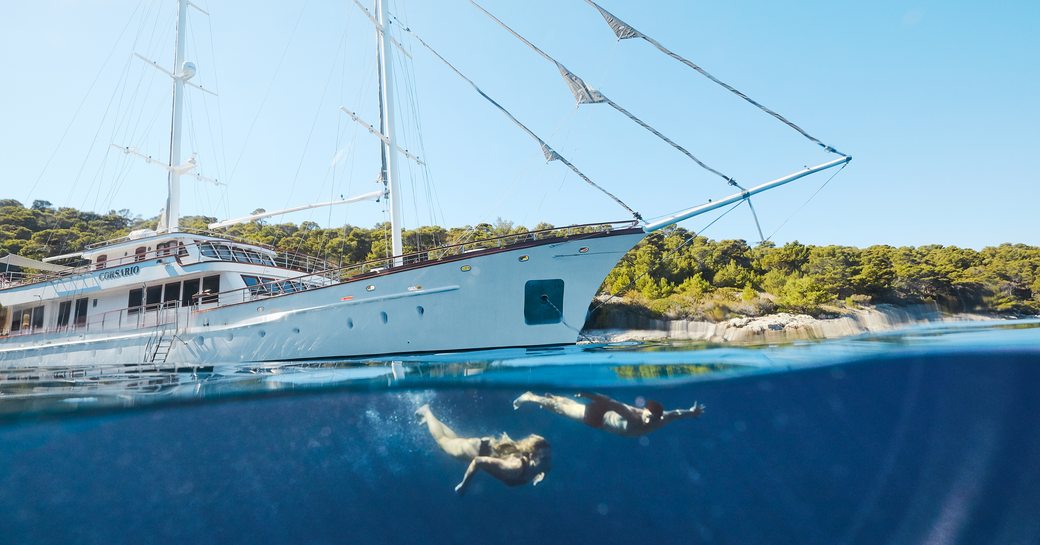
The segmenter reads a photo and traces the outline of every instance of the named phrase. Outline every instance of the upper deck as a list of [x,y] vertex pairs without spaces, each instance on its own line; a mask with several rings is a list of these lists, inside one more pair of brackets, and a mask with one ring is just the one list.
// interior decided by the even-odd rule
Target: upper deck
[[23,289],[56,281],[73,281],[89,276],[96,276],[101,280],[111,280],[127,275],[127,269],[148,261],[172,257],[180,265],[212,261],[221,261],[257,265],[303,273],[312,273],[330,268],[330,264],[324,260],[305,255],[280,251],[254,243],[244,242],[192,232],[179,232],[135,237],[130,236],[90,246],[83,251],[47,259],[78,259],[87,263],[55,272],[0,272],[0,303],[4,303],[2,296],[13,290]]

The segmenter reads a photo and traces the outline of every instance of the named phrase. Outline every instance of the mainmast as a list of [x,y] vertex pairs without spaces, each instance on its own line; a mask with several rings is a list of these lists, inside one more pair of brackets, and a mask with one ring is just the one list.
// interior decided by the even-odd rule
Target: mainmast
[[185,62],[185,43],[188,0],[178,0],[178,11],[176,33],[175,58],[173,68],[175,72],[173,79],[173,94],[168,181],[168,197],[166,205],[166,223],[168,232],[174,232],[179,230],[180,187],[180,169],[176,168],[181,165],[181,143],[184,83],[195,74],[194,64]]
[[[381,131],[383,135],[384,180],[387,190],[387,196],[390,212],[392,247],[392,254],[400,257],[403,253],[401,226],[401,201],[399,189],[397,158],[397,148],[394,142],[394,102],[391,39],[389,29],[390,19],[386,13],[383,0],[376,0],[376,18],[378,45],[378,56],[380,68],[380,92],[379,97],[381,117]],[[401,258],[395,258],[394,265],[402,264]]]

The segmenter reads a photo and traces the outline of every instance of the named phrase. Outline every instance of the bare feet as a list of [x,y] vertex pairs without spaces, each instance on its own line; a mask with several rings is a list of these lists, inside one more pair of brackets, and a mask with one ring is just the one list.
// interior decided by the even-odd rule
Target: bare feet
[[516,398],[513,402],[513,406],[514,410],[518,410],[522,404],[532,402],[537,396],[531,392],[527,391]]

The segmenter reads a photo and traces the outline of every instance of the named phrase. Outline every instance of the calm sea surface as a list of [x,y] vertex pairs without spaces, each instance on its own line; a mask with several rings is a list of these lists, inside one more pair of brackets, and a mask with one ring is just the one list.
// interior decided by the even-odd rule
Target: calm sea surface
[[[740,543],[850,544],[855,543],[1040,544],[1040,320],[937,325],[828,341],[740,347],[685,343],[588,345],[556,349],[491,351],[360,360],[221,365],[203,369],[108,366],[0,370],[0,543]],[[414,411],[425,405],[460,437],[543,436],[551,446],[551,465],[542,484],[510,487],[479,471],[464,496],[453,491],[468,465],[443,453]],[[529,404],[514,410],[512,401],[527,390],[587,403],[578,393],[596,392],[638,407],[653,399],[668,409],[707,405],[702,417],[676,421],[641,438],[616,436]]]

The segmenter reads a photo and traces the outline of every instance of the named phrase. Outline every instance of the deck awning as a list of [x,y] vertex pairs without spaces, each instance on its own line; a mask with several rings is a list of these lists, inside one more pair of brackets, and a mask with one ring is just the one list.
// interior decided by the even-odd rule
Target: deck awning
[[43,271],[54,272],[61,272],[70,269],[70,267],[48,263],[21,256],[14,254],[9,254],[0,258],[0,273],[11,267],[26,268]]

